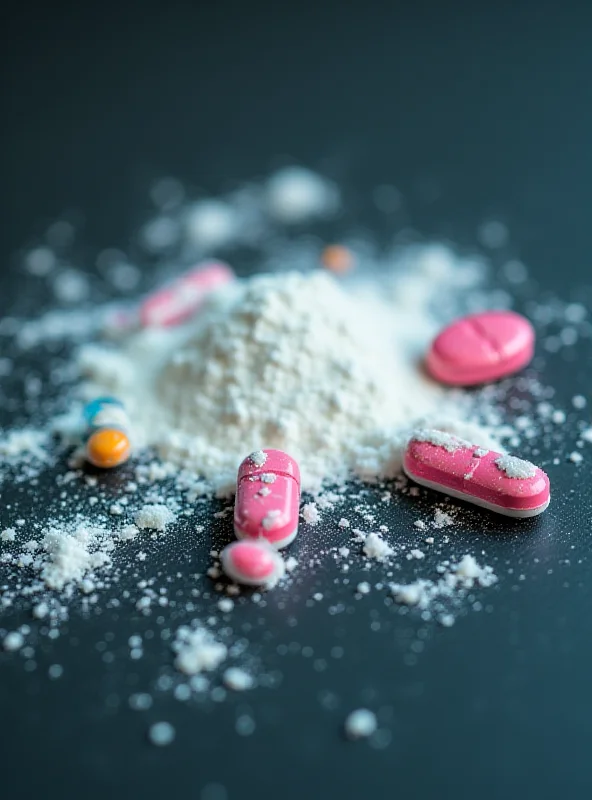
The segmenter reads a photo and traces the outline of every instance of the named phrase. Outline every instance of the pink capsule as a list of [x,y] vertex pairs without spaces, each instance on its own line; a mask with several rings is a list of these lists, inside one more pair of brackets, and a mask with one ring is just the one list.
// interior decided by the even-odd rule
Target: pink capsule
[[248,456],[240,465],[238,476],[234,515],[234,527],[237,537],[243,539],[266,539],[276,550],[285,547],[293,541],[297,533],[299,517],[300,487],[300,474],[298,466],[294,459],[280,450],[267,449],[257,451]]
[[140,323],[144,326],[169,327],[174,326],[186,321],[200,308],[208,294],[215,289],[234,280],[235,276],[231,268],[224,263],[211,261],[200,264],[189,271],[169,285],[151,294],[141,303],[139,311]]
[[243,541],[235,542],[227,546],[220,555],[222,567],[225,573],[231,580],[246,585],[272,587],[286,574],[283,559],[264,539],[256,541]]
[[443,330],[432,343],[426,359],[427,369],[434,378],[443,383],[460,386],[469,386],[496,380],[515,373],[527,365],[533,357],[535,334],[530,322],[522,316],[512,311],[489,311],[467,316],[454,322]]
[[505,455],[476,446],[465,440],[444,432],[435,430],[419,430],[414,433],[406,448],[403,465],[405,473],[414,481],[429,488],[483,507],[504,515],[524,518],[538,515],[548,507],[550,500],[550,486],[548,476],[532,463],[515,457]]

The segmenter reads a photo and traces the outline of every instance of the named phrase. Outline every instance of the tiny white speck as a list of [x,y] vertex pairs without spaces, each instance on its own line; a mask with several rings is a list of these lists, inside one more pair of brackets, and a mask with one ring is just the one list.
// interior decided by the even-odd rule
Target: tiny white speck
[[166,746],[170,744],[174,741],[176,733],[174,728],[169,722],[159,722],[154,724],[149,728],[148,735],[150,742],[156,746]]

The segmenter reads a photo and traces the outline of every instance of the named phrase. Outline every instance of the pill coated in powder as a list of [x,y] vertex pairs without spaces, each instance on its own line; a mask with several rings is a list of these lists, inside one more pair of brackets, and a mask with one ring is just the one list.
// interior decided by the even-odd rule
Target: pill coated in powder
[[445,328],[432,343],[426,359],[427,370],[437,380],[448,385],[469,386],[500,379],[516,372],[525,367],[533,357],[535,336],[533,328],[529,321],[513,311],[488,311],[461,318]]
[[242,461],[239,469],[234,514],[234,529],[238,538],[247,539],[264,539],[277,549],[285,547],[294,540],[298,529],[300,493],[300,472],[296,461],[283,451],[273,449],[257,450]]
[[203,304],[208,294],[219,287],[232,282],[236,276],[229,266],[221,262],[208,262],[194,267],[172,283],[152,293],[141,303],[139,313],[141,326],[170,327],[180,324],[188,320]]
[[531,517],[540,514],[548,507],[550,500],[550,483],[547,475],[532,463],[512,456],[508,456],[473,445],[468,441],[442,431],[432,430],[418,430],[413,435],[406,448],[403,465],[405,473],[414,481],[429,488],[483,507],[504,515],[516,517]]
[[226,575],[235,582],[252,586],[265,586],[270,589],[285,573],[285,567],[282,557],[264,540],[241,540],[227,546],[220,555],[222,567]]

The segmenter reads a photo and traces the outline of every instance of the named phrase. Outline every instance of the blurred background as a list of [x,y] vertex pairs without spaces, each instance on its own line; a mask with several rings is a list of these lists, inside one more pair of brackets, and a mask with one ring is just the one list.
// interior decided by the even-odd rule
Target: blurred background
[[190,188],[208,193],[227,190],[290,159],[328,173],[360,200],[377,184],[394,184],[404,194],[411,223],[421,231],[471,243],[482,220],[493,217],[509,225],[515,249],[540,278],[561,271],[565,281],[579,276],[586,267],[585,248],[591,172],[592,109],[590,82],[592,9],[588,3],[520,2],[440,2],[346,3],[136,2],[12,4],[2,23],[2,44],[1,253],[3,262],[57,216],[74,208],[84,216],[83,237],[90,247],[123,246],[148,210],[147,188],[154,178],[173,174]]

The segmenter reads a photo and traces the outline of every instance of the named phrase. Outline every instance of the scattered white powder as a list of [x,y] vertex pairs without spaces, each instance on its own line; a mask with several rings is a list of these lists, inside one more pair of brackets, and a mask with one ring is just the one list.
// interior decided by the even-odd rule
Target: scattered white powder
[[211,633],[201,626],[191,627],[183,626],[177,629],[173,649],[176,654],[175,665],[178,670],[188,675],[194,675],[201,672],[214,670],[226,659],[227,653],[226,646],[215,640]]
[[317,506],[313,501],[304,505],[302,509],[302,516],[305,522],[310,525],[316,525],[320,520],[320,515]]
[[203,251],[208,251],[229,243],[236,237],[238,226],[238,221],[236,213],[232,207],[223,201],[215,199],[200,200],[191,206],[185,216],[185,225],[189,241]]
[[569,456],[569,460],[573,463],[577,465],[581,464],[582,463],[584,459],[580,452],[574,451]]
[[22,648],[24,644],[25,640],[22,634],[18,631],[8,632],[4,638],[3,642],[3,646],[6,651],[13,652],[18,650]]
[[176,734],[175,729],[169,722],[157,722],[150,726],[148,733],[148,737],[151,743],[156,746],[167,746],[173,742]]
[[356,739],[367,738],[373,734],[377,729],[377,720],[375,714],[367,709],[357,709],[349,714],[345,721],[345,732],[348,738],[354,740]]
[[275,173],[268,182],[267,189],[267,204],[269,213],[283,223],[301,223],[311,218],[331,216],[339,207],[339,195],[335,186],[317,174],[307,169],[300,167],[287,167]]
[[454,520],[450,514],[445,512],[440,509],[436,509],[434,513],[434,519],[432,523],[432,527],[439,529],[450,526],[454,524]]
[[7,528],[0,533],[0,540],[4,542],[14,542],[16,537],[16,532],[14,528]]
[[345,518],[341,518],[338,524],[340,528],[349,528],[350,526],[350,521]]
[[241,669],[234,667],[232,667],[225,670],[223,674],[223,681],[226,687],[234,691],[244,691],[253,688],[254,684],[253,676]]
[[80,584],[87,573],[105,566],[112,560],[110,554],[114,547],[111,530],[80,523],[72,532],[66,527],[51,527],[47,531],[42,542],[42,548],[47,557],[41,568],[41,576],[48,588],[60,590],[69,584]]
[[495,463],[499,469],[505,473],[509,478],[520,479],[527,479],[536,476],[536,466],[530,462],[511,456],[506,455],[496,459]]
[[234,606],[234,602],[229,598],[222,598],[218,603],[218,609],[224,613],[229,613],[233,610]]
[[49,433],[29,428],[25,428],[20,430],[14,430],[9,432],[5,435],[0,435],[0,457],[6,459],[9,463],[17,459],[22,460],[23,456],[30,455],[41,461],[48,461],[48,456],[46,447]]
[[166,506],[158,504],[147,504],[136,514],[135,521],[136,526],[140,529],[152,529],[161,532],[165,531],[167,525],[172,523],[176,518],[172,511]]
[[397,603],[413,606],[417,606],[421,609],[427,609],[434,600],[444,598],[454,598],[456,593],[460,590],[465,590],[477,585],[486,588],[495,584],[498,579],[490,566],[480,566],[473,556],[466,554],[456,565],[446,562],[437,568],[441,576],[437,581],[421,579],[409,584],[400,584],[394,583],[390,585],[391,593]]
[[372,532],[367,535],[364,542],[363,551],[367,557],[378,561],[384,561],[390,556],[394,554],[393,548],[383,539],[376,533]]

